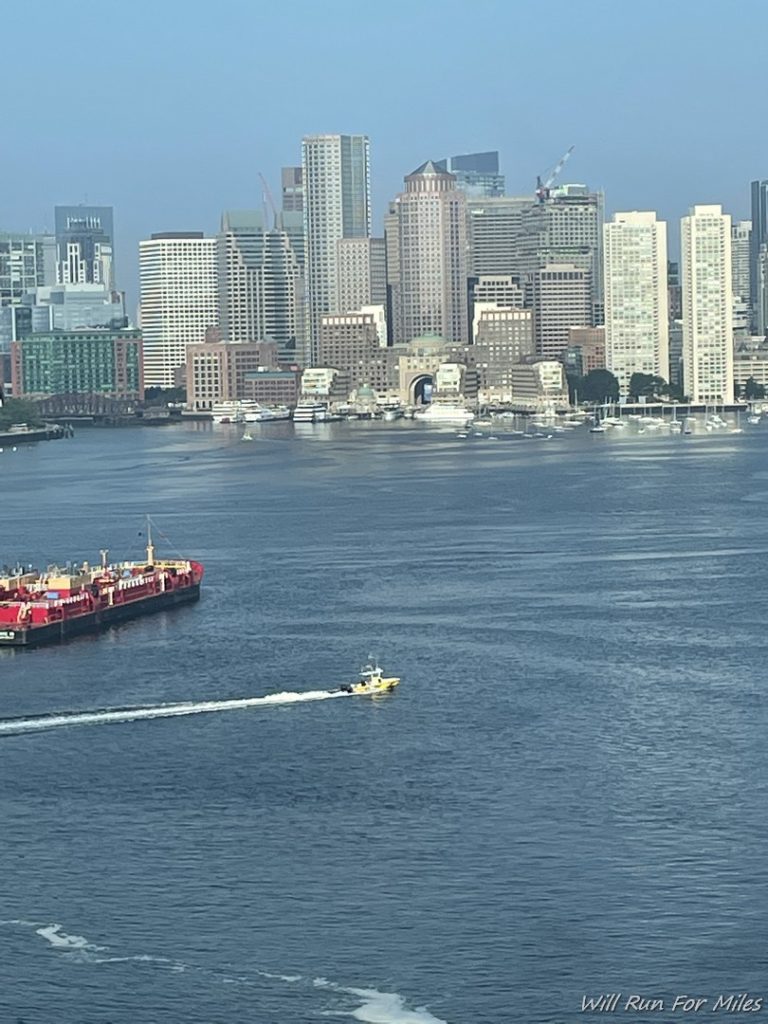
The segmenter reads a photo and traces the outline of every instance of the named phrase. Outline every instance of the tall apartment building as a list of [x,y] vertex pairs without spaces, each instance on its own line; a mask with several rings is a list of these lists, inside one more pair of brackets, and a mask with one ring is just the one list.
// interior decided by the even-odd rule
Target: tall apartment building
[[298,166],[282,167],[281,172],[282,206],[283,212],[294,212],[303,213],[304,199],[302,167]]
[[304,353],[304,321],[303,278],[299,257],[293,247],[290,234],[282,228],[282,215],[277,215],[274,228],[267,229],[262,211],[226,211],[222,216],[220,233],[217,237],[217,266],[219,297],[219,324],[222,337],[226,342],[241,343],[271,341],[276,344],[282,362],[300,361]]
[[398,280],[395,299],[396,342],[406,342],[421,335],[436,334],[453,343],[463,344],[468,342],[466,200],[464,193],[457,189],[454,176],[444,171],[434,161],[428,161],[405,178],[405,190],[394,205],[397,215],[395,227],[398,243]]
[[618,378],[621,395],[628,395],[630,379],[633,373],[644,373],[669,379],[669,328],[667,278],[667,238],[666,223],[657,220],[654,212],[636,212],[616,213],[613,221],[604,227],[605,335],[607,368]]
[[202,232],[171,232],[155,234],[140,243],[140,317],[144,343],[144,378],[146,386],[175,387],[185,364],[187,345],[204,342],[208,328],[219,325],[219,299],[217,275],[217,241],[215,237],[205,237]]
[[522,242],[524,214],[533,206],[533,197],[505,197],[469,198],[467,204],[468,217],[469,269],[472,276],[506,274],[519,275],[527,269],[524,263]]
[[74,206],[56,206],[54,211],[57,254],[57,284],[101,284],[109,290],[115,288],[114,261],[113,207],[107,207],[78,205]]
[[482,197],[503,196],[505,191],[505,177],[499,171],[499,154],[495,151],[467,154],[450,157],[437,162],[437,166],[442,170],[454,175],[457,187],[469,196]]
[[311,135],[302,140],[302,166],[306,275],[308,299],[309,358],[316,356],[321,315],[337,310],[338,241],[343,238],[365,238],[371,235],[369,143],[366,135]]
[[586,268],[566,263],[562,264],[549,264],[536,270],[532,276],[532,295],[536,352],[542,358],[547,360],[560,359],[568,348],[570,327],[583,327],[592,325],[592,292],[590,271]]
[[387,295],[385,239],[381,238],[348,238],[340,239],[337,244],[337,273],[336,312],[342,313],[357,310],[366,305],[386,305]]
[[753,312],[753,329],[760,333],[765,333],[768,323],[766,312],[768,308],[768,296],[763,285],[765,278],[765,264],[768,260],[768,185],[768,180],[756,180],[751,182],[751,227],[750,250],[750,305]]
[[604,211],[604,199],[602,193],[591,192],[586,185],[570,184],[551,189],[546,198],[525,208],[522,215],[521,262],[531,281],[536,271],[548,264],[573,264],[590,274],[591,323],[601,323],[603,312],[603,258],[602,254]]
[[23,296],[38,287],[56,284],[56,242],[54,236],[16,233],[0,233],[0,307],[20,304]]
[[733,302],[731,246],[731,219],[719,205],[697,205],[681,221],[681,259],[683,302],[683,357],[684,389],[694,403],[733,402],[733,333],[732,318]]
[[734,296],[739,296],[749,301],[750,293],[750,269],[751,221],[740,221],[732,224],[731,236],[732,250],[732,284]]

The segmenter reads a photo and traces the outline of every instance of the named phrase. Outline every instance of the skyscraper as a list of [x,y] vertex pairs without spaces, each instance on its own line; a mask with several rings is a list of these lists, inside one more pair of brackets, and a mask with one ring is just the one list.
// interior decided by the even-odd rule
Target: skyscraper
[[533,203],[523,211],[522,220],[521,257],[524,269],[531,278],[539,268],[551,263],[570,263],[590,273],[592,316],[593,323],[602,323],[603,289],[603,261],[602,257],[604,206],[603,194],[591,192],[586,185],[569,184],[552,188],[543,201]]
[[533,205],[533,197],[502,196],[487,198],[469,198],[467,202],[470,257],[470,274],[474,276],[511,274],[519,276],[526,268],[523,263],[521,243],[524,213]]
[[110,290],[115,287],[113,255],[114,241],[112,207],[80,206],[55,206],[55,229],[57,249],[57,283],[64,284],[98,283]]
[[287,212],[303,212],[304,198],[302,168],[295,166],[281,168],[282,197],[282,211]]
[[381,238],[345,238],[338,241],[337,291],[336,296],[337,312],[342,313],[359,310],[365,305],[379,305],[386,306],[386,264],[385,239]]
[[149,240],[140,241],[140,324],[143,334],[145,386],[174,387],[181,381],[181,369],[185,366],[187,344],[205,342],[207,329],[218,325],[219,314],[217,280],[217,241],[215,237],[204,237],[203,232],[172,232],[152,235]]
[[733,402],[733,361],[731,219],[718,204],[694,206],[681,221],[681,268],[683,299],[683,355],[684,389],[694,403]]
[[633,373],[651,374],[667,380],[669,375],[669,338],[667,276],[667,240],[666,223],[657,220],[654,212],[615,213],[613,221],[604,227],[605,293],[605,339],[607,368],[617,377],[622,395],[628,394],[630,379]]
[[[750,305],[753,312],[753,328],[760,331],[761,310],[768,306],[768,296],[761,294],[761,282],[764,276],[761,267],[763,255],[768,249],[768,180],[756,180],[751,182],[751,227],[750,250]],[[761,330],[765,330],[764,324]]]
[[536,351],[539,356],[549,360],[559,360],[568,348],[570,337],[570,328],[576,326],[590,326],[592,322],[591,292],[591,275],[589,269],[566,263],[561,264],[553,263],[537,269],[532,278],[532,290]]
[[468,197],[492,197],[503,196],[505,191],[505,178],[499,171],[499,156],[497,151],[452,156],[436,163],[439,168],[455,175],[457,187],[466,193]]
[[405,342],[427,334],[436,334],[453,343],[464,344],[468,343],[466,200],[464,193],[457,189],[454,176],[432,161],[428,161],[405,178],[405,190],[396,201],[399,272],[395,301],[398,307],[395,321],[401,336],[395,340]]
[[267,230],[261,211],[226,211],[222,216],[221,230],[217,238],[217,250],[220,330],[224,341],[236,343],[275,341],[280,360],[287,362],[301,361],[303,356],[304,326],[303,319],[303,281],[299,258],[293,248],[290,236],[282,227],[283,214],[277,215],[275,226]]
[[321,314],[336,311],[338,240],[344,238],[364,238],[370,236],[370,193],[369,142],[366,135],[311,135],[302,140],[302,170],[304,201],[304,226],[308,305],[309,348],[311,357],[317,352]]

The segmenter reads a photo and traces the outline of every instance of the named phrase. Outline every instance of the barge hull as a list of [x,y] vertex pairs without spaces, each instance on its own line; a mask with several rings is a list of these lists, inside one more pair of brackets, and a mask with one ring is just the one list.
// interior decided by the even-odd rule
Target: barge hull
[[100,609],[78,616],[34,627],[15,627],[11,624],[0,623],[0,647],[16,647],[29,648],[64,642],[76,636],[103,631],[114,625],[139,617],[197,601],[200,596],[200,582],[184,588],[152,595],[129,602]]

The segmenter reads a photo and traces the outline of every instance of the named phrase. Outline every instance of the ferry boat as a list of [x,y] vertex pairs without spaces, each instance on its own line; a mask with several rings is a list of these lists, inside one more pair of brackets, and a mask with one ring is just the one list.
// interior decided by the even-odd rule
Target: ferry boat
[[63,642],[77,635],[103,631],[115,623],[199,600],[204,568],[200,562],[185,559],[157,560],[149,529],[146,559],[139,562],[109,562],[107,549],[101,551],[101,563],[93,568],[85,561],[81,566],[62,568],[51,566],[45,572],[25,571],[21,566],[0,576],[0,646],[30,647]]
[[381,667],[376,663],[370,662],[362,666],[359,680],[354,683],[345,684],[335,690],[328,691],[334,693],[342,692],[351,695],[380,695],[392,692],[400,682],[400,677],[384,677]]

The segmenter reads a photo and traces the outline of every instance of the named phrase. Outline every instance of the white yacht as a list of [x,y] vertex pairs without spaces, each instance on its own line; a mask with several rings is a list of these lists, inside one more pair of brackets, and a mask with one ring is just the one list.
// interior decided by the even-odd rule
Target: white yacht
[[223,424],[232,423],[255,422],[257,414],[262,410],[258,402],[247,400],[234,400],[213,404],[211,411],[213,422]]
[[255,422],[267,422],[283,420],[288,420],[292,417],[290,409],[284,406],[275,406],[273,407],[262,407],[256,415]]
[[327,404],[311,399],[301,399],[293,411],[293,419],[294,423],[313,423],[325,421],[327,414]]
[[452,425],[467,426],[474,418],[474,414],[462,405],[446,402],[433,402],[424,408],[416,410],[413,415],[414,420],[423,424],[446,426]]

